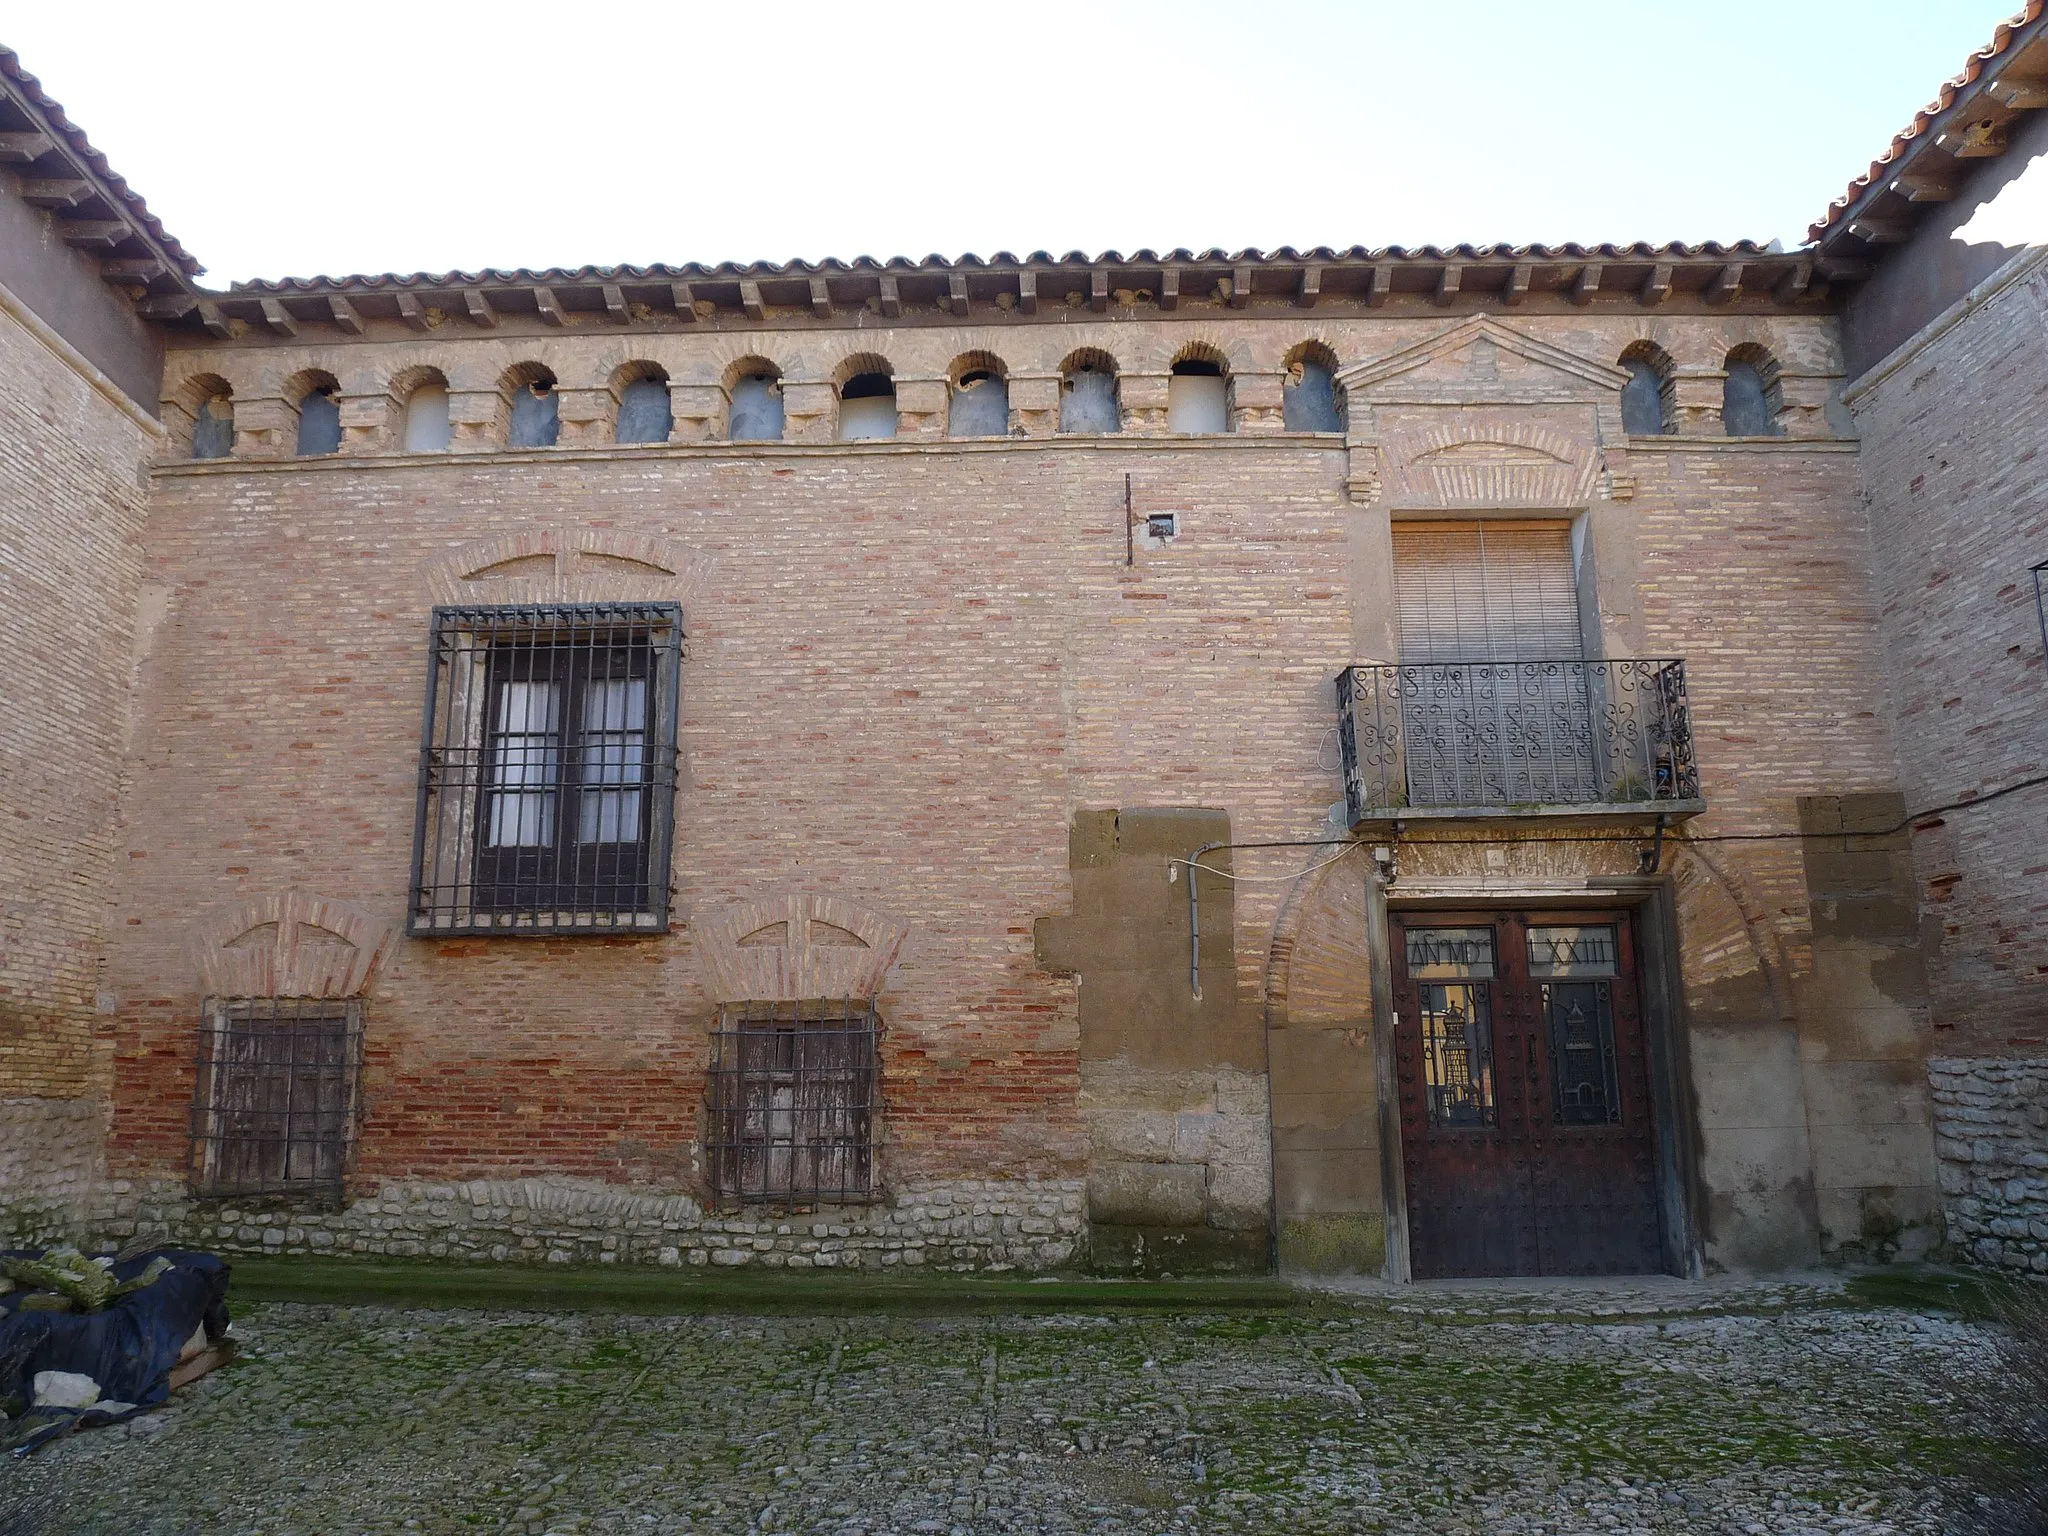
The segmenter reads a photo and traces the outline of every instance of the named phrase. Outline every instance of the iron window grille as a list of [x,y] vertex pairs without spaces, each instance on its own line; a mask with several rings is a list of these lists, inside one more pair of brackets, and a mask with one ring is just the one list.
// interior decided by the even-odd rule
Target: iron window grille
[[879,1024],[871,1002],[744,1003],[721,1011],[709,1077],[706,1151],[713,1197],[724,1208],[759,1204],[788,1210],[868,1201],[876,1197],[875,1134],[880,1113]]
[[338,1201],[343,1194],[359,1110],[363,1031],[361,1003],[320,999],[208,999],[200,1032],[191,1129],[190,1186],[197,1197],[304,1196]]
[[462,933],[662,932],[668,921],[682,615],[675,604],[618,604],[434,609],[420,762],[409,932],[415,935]]

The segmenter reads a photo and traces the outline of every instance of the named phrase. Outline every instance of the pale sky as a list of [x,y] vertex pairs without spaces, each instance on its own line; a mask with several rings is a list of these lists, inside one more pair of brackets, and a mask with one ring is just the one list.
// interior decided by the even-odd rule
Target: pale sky
[[1401,0],[914,5],[879,0],[436,4],[45,4],[0,15],[0,42],[10,45],[222,287],[233,278],[461,268],[1188,247],[1803,238],[1805,228],[2016,7],[2016,0]]

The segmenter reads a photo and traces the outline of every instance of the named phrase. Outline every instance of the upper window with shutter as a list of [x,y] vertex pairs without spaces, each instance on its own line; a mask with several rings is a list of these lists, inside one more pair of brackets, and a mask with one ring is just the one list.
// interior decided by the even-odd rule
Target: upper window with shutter
[[1409,664],[1573,660],[1584,657],[1584,641],[1569,523],[1495,521],[1396,524],[1394,546],[1402,661]]

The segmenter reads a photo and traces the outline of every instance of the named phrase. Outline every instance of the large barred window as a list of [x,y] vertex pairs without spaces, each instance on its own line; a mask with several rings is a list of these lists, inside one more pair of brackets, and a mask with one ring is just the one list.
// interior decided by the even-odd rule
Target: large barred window
[[867,1201],[875,1194],[875,1133],[879,1110],[879,1025],[871,1002],[736,1003],[721,1012],[709,1082],[706,1151],[714,1197],[725,1207],[758,1204],[788,1209]]
[[354,1139],[362,1055],[362,1012],[357,1001],[286,999],[209,999],[201,1029],[192,1119],[191,1188],[201,1197],[280,1195],[340,1198]]
[[666,930],[675,772],[677,697],[682,628],[680,609],[672,603],[435,609],[422,750],[409,932],[537,934]]

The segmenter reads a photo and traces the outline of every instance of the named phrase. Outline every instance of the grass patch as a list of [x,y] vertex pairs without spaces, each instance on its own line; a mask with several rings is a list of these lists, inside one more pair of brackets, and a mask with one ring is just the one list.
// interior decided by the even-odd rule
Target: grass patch
[[845,1315],[954,1315],[1083,1312],[1307,1311],[1316,1299],[1271,1279],[1123,1281],[1060,1276],[1047,1279],[947,1275],[740,1271],[711,1272],[632,1268],[531,1268],[250,1256],[234,1258],[230,1302],[292,1302],[444,1309],[609,1312],[651,1315],[711,1313]]
[[1986,1321],[2000,1316],[1999,1296],[2013,1288],[2011,1281],[1956,1270],[1903,1266],[1866,1272],[1849,1279],[1844,1290],[1852,1300],[1865,1306],[1946,1312],[1968,1321]]

